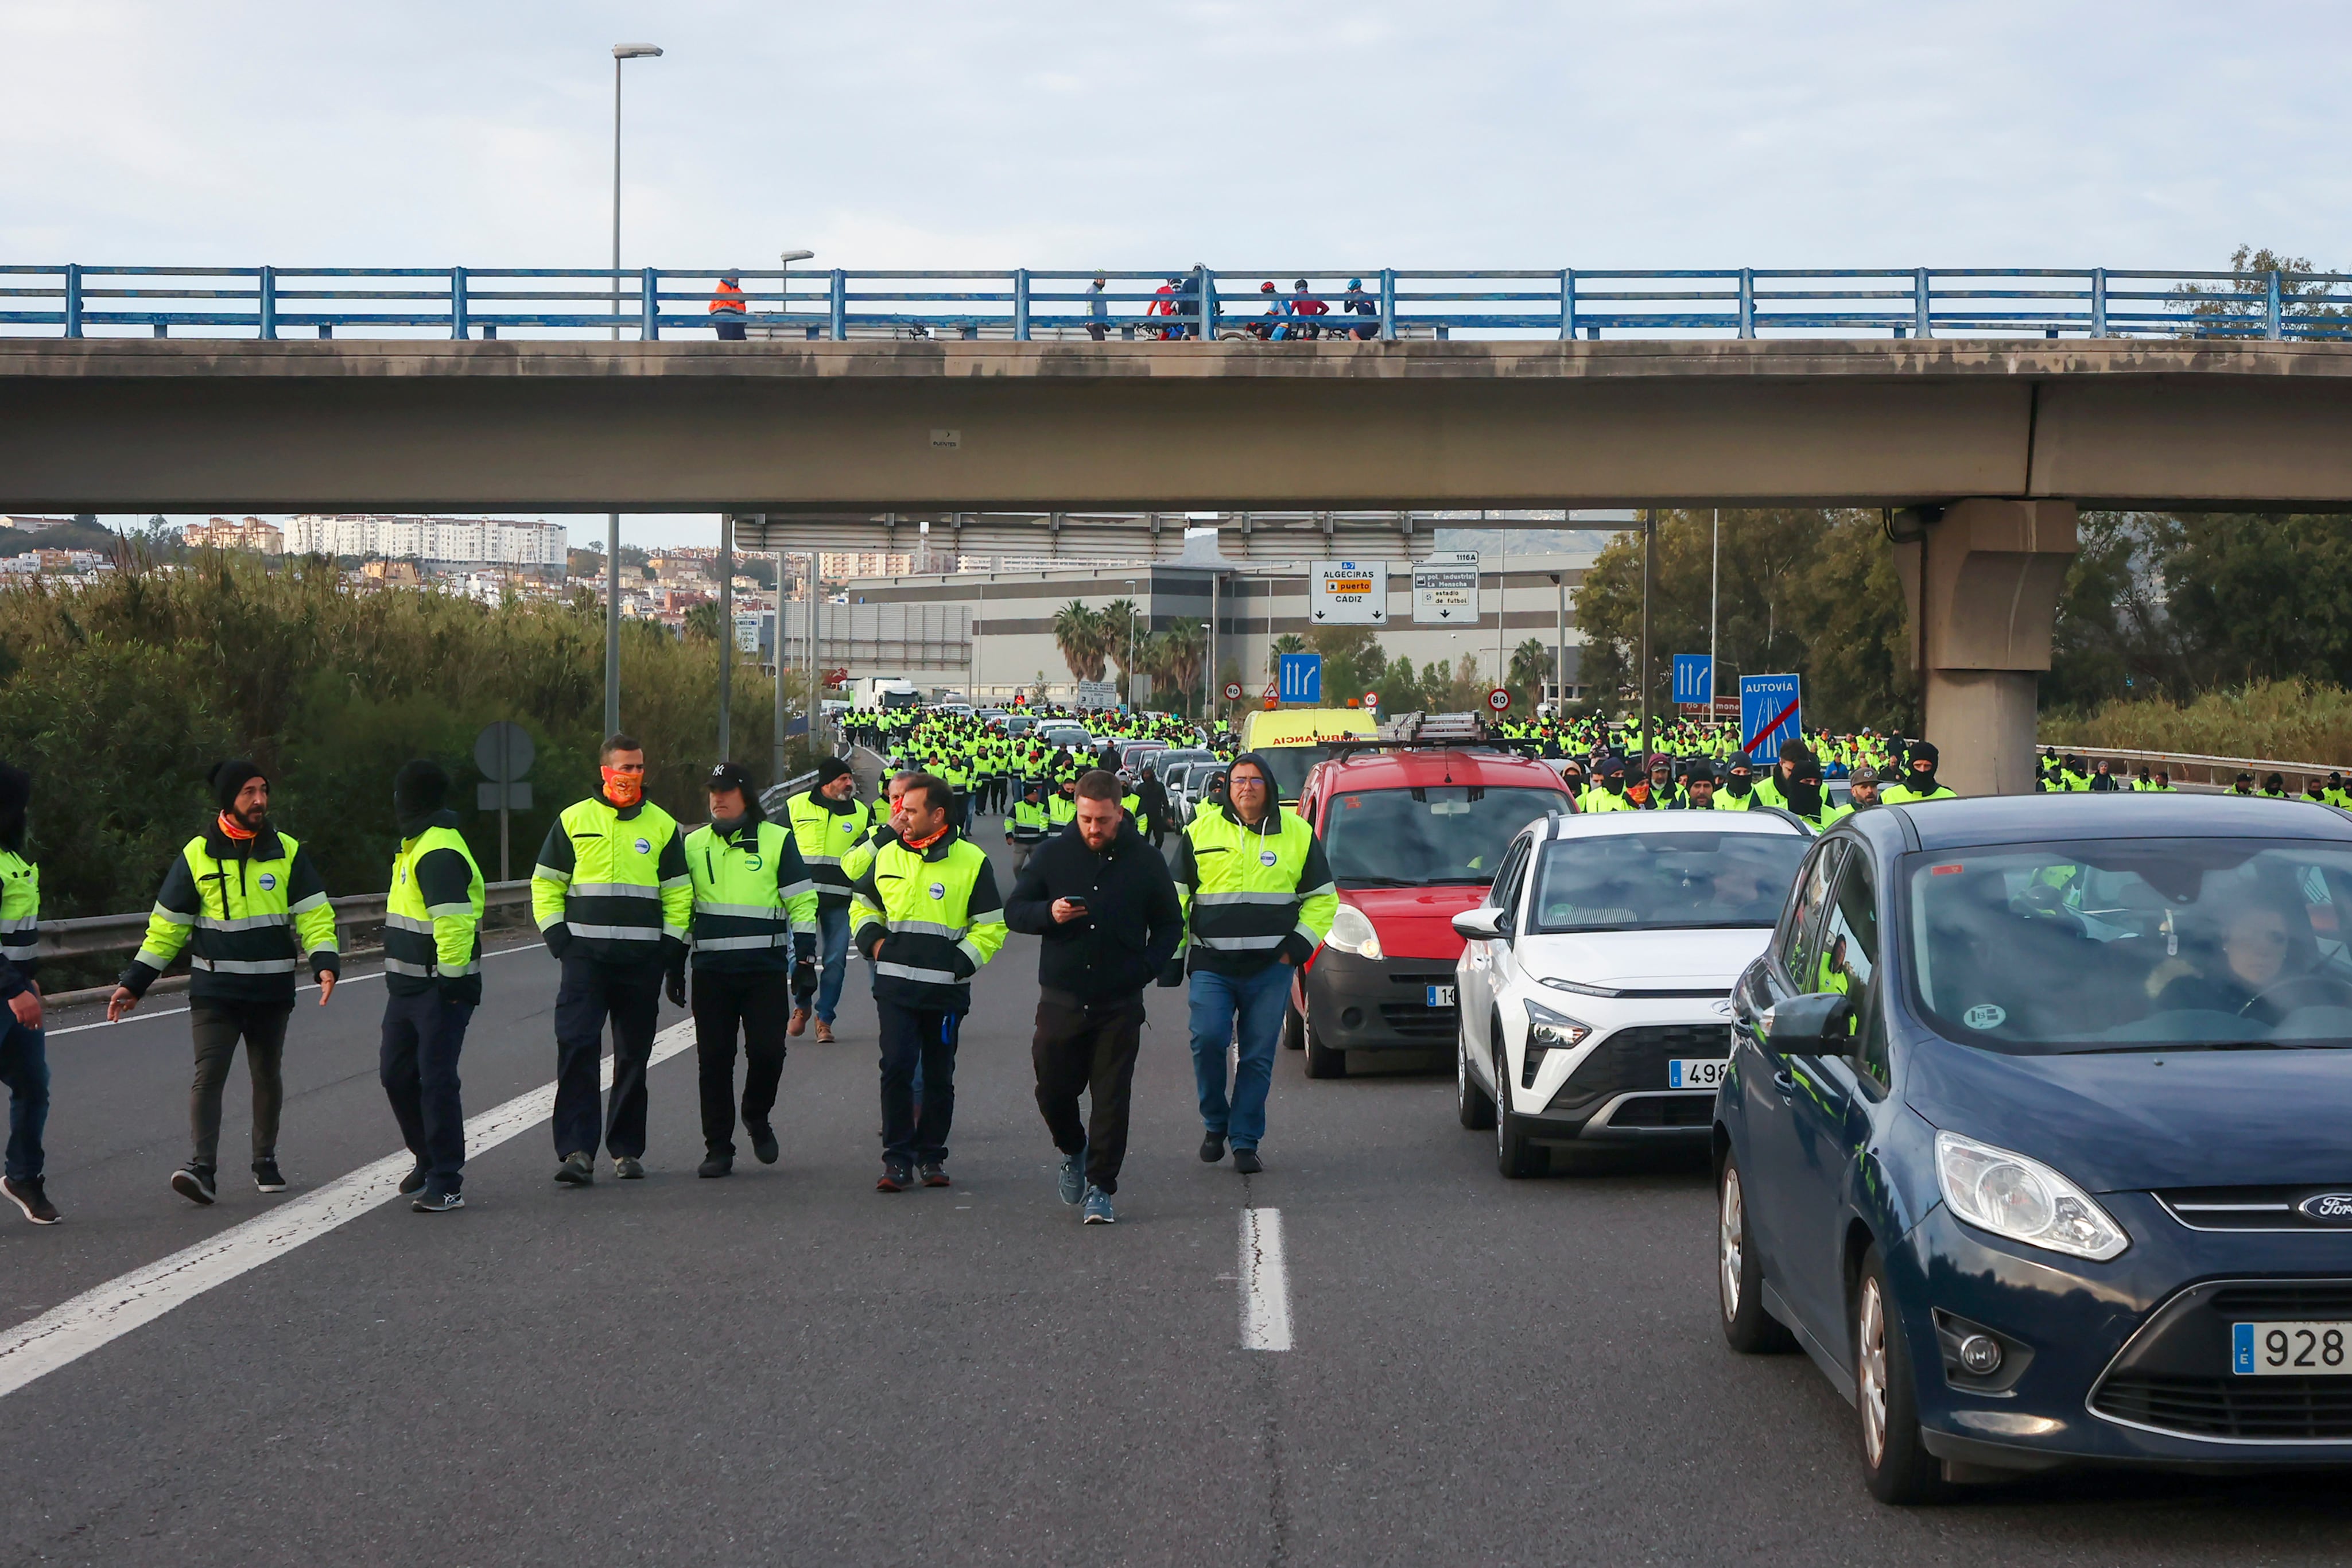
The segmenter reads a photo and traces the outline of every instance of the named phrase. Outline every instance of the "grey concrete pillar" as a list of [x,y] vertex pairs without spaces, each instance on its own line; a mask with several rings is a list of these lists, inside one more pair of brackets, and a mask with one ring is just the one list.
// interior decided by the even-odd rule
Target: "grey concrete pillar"
[[2033,784],[2038,676],[2050,668],[2054,614],[2066,574],[2078,548],[2076,506],[2071,501],[2026,501],[1977,499],[1948,505],[1940,518],[1895,545],[1910,617],[1915,671],[1921,684],[1924,733],[1941,752],[1940,780],[1963,795],[2029,794]]

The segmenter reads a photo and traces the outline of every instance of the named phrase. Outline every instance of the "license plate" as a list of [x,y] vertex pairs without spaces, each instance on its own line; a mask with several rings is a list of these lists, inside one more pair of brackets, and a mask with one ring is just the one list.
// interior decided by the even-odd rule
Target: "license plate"
[[1425,987],[1426,1005],[1433,1008],[1455,1006],[1455,986],[1431,984]]
[[1668,1062],[1668,1087],[1675,1089],[1711,1089],[1719,1087],[1727,1074],[1729,1063],[1727,1059],[1675,1059]]
[[2233,1325],[2232,1371],[2239,1375],[2325,1376],[2352,1374],[2352,1321],[2314,1321],[2238,1322]]

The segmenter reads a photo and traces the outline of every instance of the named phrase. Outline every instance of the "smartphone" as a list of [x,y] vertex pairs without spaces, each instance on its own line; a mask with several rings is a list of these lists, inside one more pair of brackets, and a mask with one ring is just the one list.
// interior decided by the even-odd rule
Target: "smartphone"
[[1065,900],[1081,913],[1087,912],[1087,902],[1083,897],[1069,897]]

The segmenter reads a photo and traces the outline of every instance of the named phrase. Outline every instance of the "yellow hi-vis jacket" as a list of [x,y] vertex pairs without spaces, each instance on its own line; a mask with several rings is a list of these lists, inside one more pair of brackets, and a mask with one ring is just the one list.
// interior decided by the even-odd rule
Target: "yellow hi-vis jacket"
[[1339,900],[1323,849],[1303,816],[1274,805],[1255,827],[1242,824],[1223,803],[1204,802],[1182,837],[1173,877],[1186,920],[1191,970],[1232,974],[1253,974],[1281,956],[1302,965],[1320,947],[1335,919]]
[[576,803],[560,816],[541,849],[531,879],[533,913],[551,952],[561,958],[575,955],[611,963],[652,963],[685,947],[694,900],[677,822],[650,801],[617,809],[600,794]]
[[894,839],[879,847],[852,889],[853,943],[873,962],[875,997],[918,1010],[964,1013],[971,1009],[970,978],[1000,950],[1007,931],[1003,904],[987,855],[951,828],[920,853]]
[[250,840],[230,840],[215,823],[185,845],[159,889],[144,942],[118,982],[138,996],[185,950],[190,950],[192,1000],[239,1000],[291,1005],[302,956],[307,952],[313,974],[340,972],[333,911],[311,858],[294,838],[268,826]]

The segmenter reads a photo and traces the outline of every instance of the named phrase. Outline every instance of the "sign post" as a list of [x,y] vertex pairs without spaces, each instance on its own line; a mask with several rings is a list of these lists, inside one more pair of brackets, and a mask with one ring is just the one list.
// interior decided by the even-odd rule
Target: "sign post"
[[1742,676],[1740,682],[1740,709],[1742,748],[1752,757],[1759,755],[1759,748],[1776,748],[1782,741],[1802,738],[1802,720],[1800,679],[1796,674]]
[[1416,625],[1474,625],[1478,619],[1477,601],[1480,559],[1476,552],[1433,553],[1412,563],[1413,617]]
[[1509,710],[1512,700],[1511,693],[1506,689],[1498,687],[1488,691],[1486,700],[1489,709],[1498,715]]
[[1342,561],[1316,562],[1310,573],[1310,618],[1315,625],[1385,625],[1387,613],[1387,563],[1383,561]]
[[535,749],[529,734],[518,723],[501,721],[486,726],[474,742],[474,758],[485,779],[478,787],[478,810],[497,809],[499,815],[500,842],[499,864],[501,882],[510,879],[510,810],[529,810],[532,804],[531,785],[523,780],[535,761]]
[[1310,653],[1286,653],[1280,656],[1277,679],[1280,701],[1312,704],[1320,703],[1321,655]]

